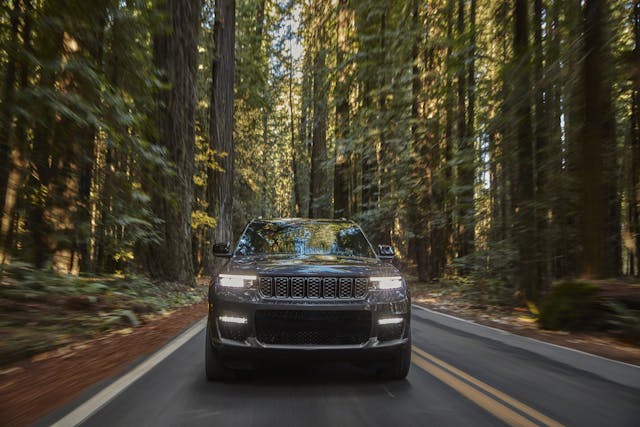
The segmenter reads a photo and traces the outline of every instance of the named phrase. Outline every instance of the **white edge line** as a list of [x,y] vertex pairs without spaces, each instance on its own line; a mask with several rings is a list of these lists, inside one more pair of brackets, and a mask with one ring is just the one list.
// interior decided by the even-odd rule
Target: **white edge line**
[[128,387],[156,366],[201,331],[207,318],[203,318],[189,328],[150,356],[143,362],[94,395],[79,406],[51,425],[57,427],[77,426],[95,413]]
[[467,323],[476,326],[489,329],[505,335],[511,335],[525,339],[534,342],[570,351],[584,355],[589,356],[625,366],[640,369],[640,366],[612,359],[602,356],[569,347],[564,346],[540,340],[522,335],[517,334],[494,327],[481,324],[476,322],[433,310],[416,304],[412,304],[412,307],[434,314],[450,318],[451,319]]

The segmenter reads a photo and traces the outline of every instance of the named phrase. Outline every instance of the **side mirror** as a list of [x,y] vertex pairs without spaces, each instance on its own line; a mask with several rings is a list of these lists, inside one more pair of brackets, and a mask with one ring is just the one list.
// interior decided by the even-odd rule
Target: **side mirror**
[[224,257],[228,258],[232,257],[233,253],[232,255],[230,248],[230,243],[215,243],[213,246],[213,255],[217,257]]
[[395,253],[393,247],[389,245],[380,245],[378,246],[379,250],[379,258],[385,260],[391,260],[395,257]]

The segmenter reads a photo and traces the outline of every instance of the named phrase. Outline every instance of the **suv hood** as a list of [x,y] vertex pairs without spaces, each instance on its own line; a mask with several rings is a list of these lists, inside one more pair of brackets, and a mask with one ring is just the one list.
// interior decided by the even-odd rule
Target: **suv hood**
[[230,273],[278,276],[368,276],[379,276],[400,275],[399,271],[392,265],[375,258],[366,258],[325,255],[302,256],[280,255],[263,256],[244,256],[232,258],[227,265],[226,272]]

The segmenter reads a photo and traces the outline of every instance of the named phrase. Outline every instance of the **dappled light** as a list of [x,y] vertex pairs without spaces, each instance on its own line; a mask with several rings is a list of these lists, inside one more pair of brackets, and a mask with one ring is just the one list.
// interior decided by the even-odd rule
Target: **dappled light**
[[228,425],[635,425],[639,419],[640,357],[640,0],[8,0],[0,2],[0,412],[2,425]]

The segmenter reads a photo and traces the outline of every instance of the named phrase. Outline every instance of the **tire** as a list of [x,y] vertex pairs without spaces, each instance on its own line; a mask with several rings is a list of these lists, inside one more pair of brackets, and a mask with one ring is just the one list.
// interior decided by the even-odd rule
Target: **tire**
[[402,380],[407,377],[411,363],[411,338],[409,335],[409,341],[400,349],[392,360],[385,363],[378,372],[378,377],[385,380]]
[[209,381],[219,381],[233,378],[232,371],[225,367],[215,348],[211,345],[211,339],[209,329],[209,324],[206,328],[205,355],[205,368],[206,376]]

